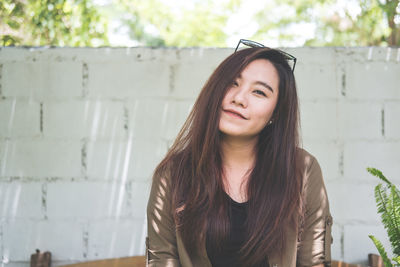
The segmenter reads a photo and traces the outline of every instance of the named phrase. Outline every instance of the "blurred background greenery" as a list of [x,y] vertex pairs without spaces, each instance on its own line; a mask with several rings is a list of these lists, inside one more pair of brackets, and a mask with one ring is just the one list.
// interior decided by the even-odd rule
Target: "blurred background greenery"
[[0,46],[90,46],[94,47],[105,46],[136,46],[219,47],[234,46],[239,38],[253,39],[274,46],[400,46],[400,0],[272,0],[266,1],[252,0],[82,0],[0,0]]

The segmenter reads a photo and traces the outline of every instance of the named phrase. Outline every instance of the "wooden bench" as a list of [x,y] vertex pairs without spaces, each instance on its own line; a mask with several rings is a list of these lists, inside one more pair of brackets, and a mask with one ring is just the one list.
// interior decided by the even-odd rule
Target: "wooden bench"
[[340,261],[334,261],[333,259],[331,266],[334,267],[365,267],[365,266],[358,264],[351,264]]
[[[145,256],[135,256],[133,257],[129,257],[110,259],[92,261],[73,264],[61,266],[62,267],[146,267],[146,261]],[[382,260],[378,255],[369,254],[368,259],[369,257],[369,267],[384,267]],[[340,261],[332,261],[332,267],[366,267],[359,264],[351,264]]]
[[117,258],[100,260],[84,262],[67,265],[61,266],[59,267],[145,267],[146,265],[146,261],[145,256],[136,256],[132,257],[129,257]]

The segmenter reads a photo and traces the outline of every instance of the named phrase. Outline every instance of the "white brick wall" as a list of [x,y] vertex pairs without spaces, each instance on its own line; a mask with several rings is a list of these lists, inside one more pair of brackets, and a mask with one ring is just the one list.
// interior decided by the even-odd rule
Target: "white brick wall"
[[72,182],[65,182],[49,183],[47,186],[47,216],[49,219],[70,218],[96,219],[105,217],[126,216],[127,212],[126,205],[126,192],[125,185],[118,182],[108,183],[98,182],[74,181]]
[[[132,98],[140,96],[164,96],[168,95],[169,75],[169,65],[165,62],[160,62],[155,60],[138,62],[137,62],[124,59],[116,61],[112,61],[104,63],[88,63],[89,73],[88,89],[90,96],[94,96],[110,98]],[[143,79],[143,77],[157,77],[150,79]]]
[[[384,122],[384,134],[386,138],[395,139],[399,140],[400,132],[400,124],[399,120],[400,108],[400,101],[395,101],[391,102],[385,102],[384,107],[385,105]],[[400,87],[398,90],[400,91]]]
[[129,142],[123,141],[118,142],[116,141],[90,141],[87,145],[87,176],[90,180],[94,180],[98,179],[114,181],[117,180],[126,180],[128,176],[132,154],[132,147]]
[[307,150],[317,158],[322,170],[324,171],[324,180],[331,180],[336,179],[340,176],[341,170],[340,166],[341,154],[341,146],[337,144],[337,143],[333,141],[329,142],[325,141],[314,141],[316,140],[308,141],[304,140],[303,146],[307,148]]
[[338,114],[338,119],[340,124],[338,128],[339,130],[339,136],[344,139],[354,140],[373,139],[378,139],[382,136],[381,117],[382,103],[370,102],[362,102],[344,101],[346,100],[340,102],[337,108]]
[[370,99],[374,100],[379,99],[400,99],[400,93],[399,89],[400,79],[400,75],[393,75],[393,73],[400,73],[400,66],[398,62],[390,61],[374,61],[370,60],[365,62],[349,61],[346,65],[346,85],[348,89],[348,97],[355,99]]
[[163,99],[148,98],[144,99],[141,99],[134,101],[128,103],[127,106],[129,114],[129,134],[134,138],[143,139],[149,138],[155,140],[160,139],[165,131],[166,125],[168,103]]
[[40,178],[49,177],[74,177],[81,176],[81,145],[79,141],[67,140],[57,140],[38,138],[34,137],[30,139],[18,139],[11,141],[6,141],[5,156],[0,176],[4,177],[36,177]]
[[[343,236],[344,236],[343,248],[344,254],[344,261],[354,261],[361,262],[365,261],[365,251],[375,251],[376,249],[373,243],[367,235],[372,235],[379,238],[382,243],[387,249],[389,256],[393,254],[389,252],[390,243],[386,237],[386,232],[381,225],[371,225],[367,224],[363,225],[357,224],[351,224],[344,226]],[[355,239],[359,242],[354,242]]]
[[336,100],[339,96],[341,92],[342,74],[341,70],[342,66],[338,60],[340,53],[338,53],[337,48],[303,48],[301,49],[295,48],[285,50],[296,55],[297,59],[296,70],[295,70],[298,93],[301,100],[321,101],[322,100]]
[[145,234],[147,225],[144,220],[136,219],[124,220],[99,220],[94,222],[89,225],[89,231],[92,236],[89,240],[89,250],[88,259],[97,259],[119,257],[126,257],[126,255],[144,255],[145,251],[142,245],[145,241]]
[[371,223],[375,224],[379,222],[379,217],[376,213],[375,201],[373,197],[375,184],[361,184],[357,182],[338,181],[331,181],[326,183],[330,204],[331,211],[335,221],[336,222],[344,225],[348,223],[358,222]]
[[43,251],[47,250],[52,252],[52,257],[56,260],[80,260],[84,259],[84,241],[82,238],[82,233],[83,229],[82,222],[78,222],[74,220],[47,220],[37,221],[20,219],[22,220],[8,220],[3,224],[4,246],[3,255],[7,256],[12,261],[25,261],[30,258],[30,254],[34,253],[35,249],[39,248]]
[[38,136],[40,133],[40,105],[37,101],[29,100],[12,98],[13,99],[5,99],[0,102],[0,137],[27,137]]
[[[203,49],[99,48],[0,48],[0,254],[9,261],[7,267],[29,267],[29,258],[36,248],[52,251],[54,266],[78,261],[144,254],[145,212],[152,172],[179,131],[204,83],[217,65],[231,53],[233,49]],[[400,185],[400,125],[398,120],[400,113],[400,63],[397,57],[398,49],[370,47],[366,48],[292,48],[287,51],[297,56],[296,75],[300,100],[303,138],[304,147],[317,157],[324,175],[334,219],[332,255],[334,259],[365,264],[368,253],[377,253],[367,235],[374,234],[389,248],[389,244],[376,209],[373,190],[378,181],[366,172],[366,167],[379,167],[389,179]]]
[[125,136],[124,129],[123,103],[115,101],[104,101],[96,99],[96,100],[47,101],[43,103],[43,134],[47,137],[59,137],[71,139],[74,138],[80,139],[85,137],[100,138],[115,138]]
[[55,61],[42,60],[40,61],[33,60],[30,62],[26,60],[18,62],[7,62],[3,63],[2,88],[3,95],[7,97],[32,97],[36,99],[59,98],[78,97],[82,95],[82,64],[78,62],[73,62],[65,60],[59,62]]
[[[172,66],[171,73],[173,77],[171,95],[178,98],[184,98],[195,99],[212,72],[225,57],[229,55],[230,51],[226,49],[221,49],[221,51],[215,50],[210,50],[210,57],[203,48],[197,51],[191,50],[182,50],[179,54],[180,59],[178,63]],[[211,56],[213,60],[210,60]]]
[[168,102],[167,111],[167,115],[166,119],[165,128],[163,132],[163,137],[168,140],[174,140],[187,118],[193,106],[194,101],[186,100],[188,101],[172,101]]
[[[303,136],[305,138],[310,138],[318,140],[335,140],[337,137],[337,126],[338,122],[337,115],[337,105],[335,101],[326,101],[322,100],[318,102],[314,101],[309,101],[303,100],[300,105],[301,111],[301,124]],[[320,114],[320,116],[315,116],[316,113]]]
[[382,170],[385,176],[386,176],[394,182],[400,183],[400,141],[394,141],[381,142],[373,141],[355,141],[353,142],[346,143],[344,150],[344,171],[346,179],[349,179],[368,182],[376,182],[376,178],[365,171],[366,167],[374,167]]
[[38,182],[23,182],[16,180],[17,181],[5,182],[0,182],[0,213],[2,218],[22,218],[41,219],[43,218],[42,207],[42,184]]

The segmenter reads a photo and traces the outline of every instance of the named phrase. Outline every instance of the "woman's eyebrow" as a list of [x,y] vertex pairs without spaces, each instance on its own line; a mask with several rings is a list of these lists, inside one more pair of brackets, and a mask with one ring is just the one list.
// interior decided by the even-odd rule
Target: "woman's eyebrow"
[[[254,82],[256,85],[260,85],[268,89],[273,93],[274,91],[270,85],[265,82],[261,81],[256,81]],[[235,78],[239,80],[241,80],[242,79],[241,74],[240,74]]]
[[253,83],[256,83],[254,84],[260,85],[268,89],[272,92],[274,92],[274,91],[271,86],[266,83],[262,81],[257,81]]

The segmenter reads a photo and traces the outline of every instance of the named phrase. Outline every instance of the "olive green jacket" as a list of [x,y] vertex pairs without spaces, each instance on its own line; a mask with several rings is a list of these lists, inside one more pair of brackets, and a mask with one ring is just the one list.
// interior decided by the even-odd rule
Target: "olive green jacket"
[[[300,233],[299,229],[288,229],[286,236],[286,247],[284,251],[277,251],[272,255],[268,255],[269,263],[270,267],[280,267],[313,266],[323,263],[327,266],[330,266],[330,249],[332,241],[331,234],[332,218],[330,214],[327,194],[323,180],[320,167],[316,159],[306,151],[301,149],[299,155],[298,159],[300,163],[305,165],[303,176],[303,201],[305,205],[305,221]],[[170,177],[166,174],[163,176],[154,176],[149,200],[147,208],[148,236],[146,243],[146,250],[147,266],[154,267],[176,267],[180,266],[185,267],[212,267],[207,255],[205,243],[201,245],[202,249],[190,257],[175,226],[171,204]]]

